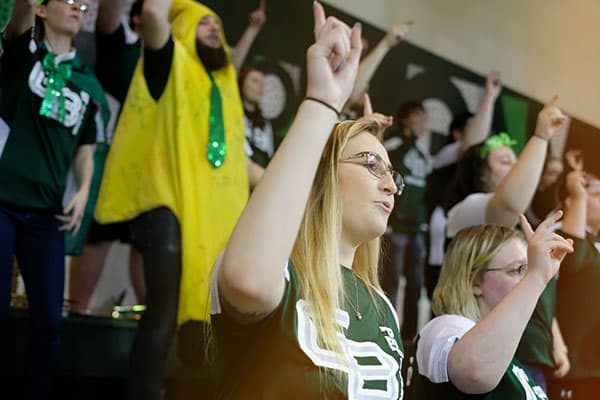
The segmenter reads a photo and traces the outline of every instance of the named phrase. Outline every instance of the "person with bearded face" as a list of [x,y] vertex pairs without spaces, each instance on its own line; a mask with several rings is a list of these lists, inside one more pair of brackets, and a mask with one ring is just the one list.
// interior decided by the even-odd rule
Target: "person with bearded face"
[[168,348],[177,324],[189,321],[207,321],[209,317],[208,296],[209,271],[218,253],[224,246],[248,197],[243,115],[234,66],[229,56],[219,18],[208,8],[190,0],[144,0],[141,17],[143,53],[134,73],[108,157],[96,210],[96,219],[103,224],[129,220],[132,244],[141,251],[146,279],[146,310],[140,322],[131,354],[129,380],[129,399],[159,399]]

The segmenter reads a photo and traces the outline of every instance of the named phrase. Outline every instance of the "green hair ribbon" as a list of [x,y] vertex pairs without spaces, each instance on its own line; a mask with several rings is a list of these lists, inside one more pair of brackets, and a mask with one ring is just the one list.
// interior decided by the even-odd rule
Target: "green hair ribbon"
[[65,97],[62,91],[70,77],[72,72],[71,65],[67,64],[60,64],[56,65],[56,53],[48,52],[43,60],[43,69],[47,76],[46,88],[44,97],[39,111],[39,115],[47,117],[50,117],[53,109],[56,102],[58,102],[58,119],[61,124],[64,123],[66,114]]
[[507,132],[503,132],[490,136],[484,143],[480,150],[480,155],[482,159],[486,159],[490,152],[495,149],[502,146],[511,147],[517,142],[510,137]]

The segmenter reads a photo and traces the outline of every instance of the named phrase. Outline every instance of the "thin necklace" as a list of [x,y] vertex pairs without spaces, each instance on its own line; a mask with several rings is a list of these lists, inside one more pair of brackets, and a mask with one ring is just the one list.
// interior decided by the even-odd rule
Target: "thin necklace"
[[348,299],[348,302],[350,306],[351,306],[355,313],[357,320],[362,320],[362,315],[359,310],[359,305],[358,288],[358,284],[357,282],[358,278],[352,271],[352,273],[355,289],[357,306],[355,307],[351,299]]

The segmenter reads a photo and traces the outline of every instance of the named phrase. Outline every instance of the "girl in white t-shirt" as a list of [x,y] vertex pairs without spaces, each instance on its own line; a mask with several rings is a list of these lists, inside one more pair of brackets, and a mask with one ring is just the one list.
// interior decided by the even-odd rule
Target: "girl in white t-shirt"
[[563,213],[557,212],[543,222],[534,232],[525,219],[521,220],[527,240],[526,244],[518,232],[512,229],[498,226],[476,226],[462,230],[450,244],[433,297],[432,308],[437,316],[421,330],[417,344],[416,357],[419,373],[425,377],[423,398],[461,398],[471,395],[484,395],[484,398],[547,399],[542,389],[534,383],[522,367],[514,358],[515,351],[539,297],[550,279],[555,275],[564,256],[573,251],[572,242],[552,232],[551,227]]

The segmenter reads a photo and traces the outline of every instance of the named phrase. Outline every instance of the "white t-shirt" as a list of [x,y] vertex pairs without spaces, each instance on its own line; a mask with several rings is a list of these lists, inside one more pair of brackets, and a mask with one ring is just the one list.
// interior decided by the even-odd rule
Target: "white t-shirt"
[[426,377],[433,383],[440,383],[449,382],[448,371],[448,358],[450,351],[456,342],[467,332],[475,326],[475,322],[465,317],[458,315],[443,315],[435,318],[425,325],[419,334],[419,339],[416,352],[416,357],[418,369],[420,374]]
[[429,253],[428,264],[434,266],[441,266],[443,262],[445,251],[446,229],[447,219],[441,206],[437,206],[434,210],[431,217],[429,226],[430,244],[430,249]]
[[486,222],[486,209],[489,201],[493,197],[494,193],[474,193],[468,196],[449,210],[448,214],[447,229],[446,233],[448,237],[452,238],[461,230],[468,227],[485,224]]

